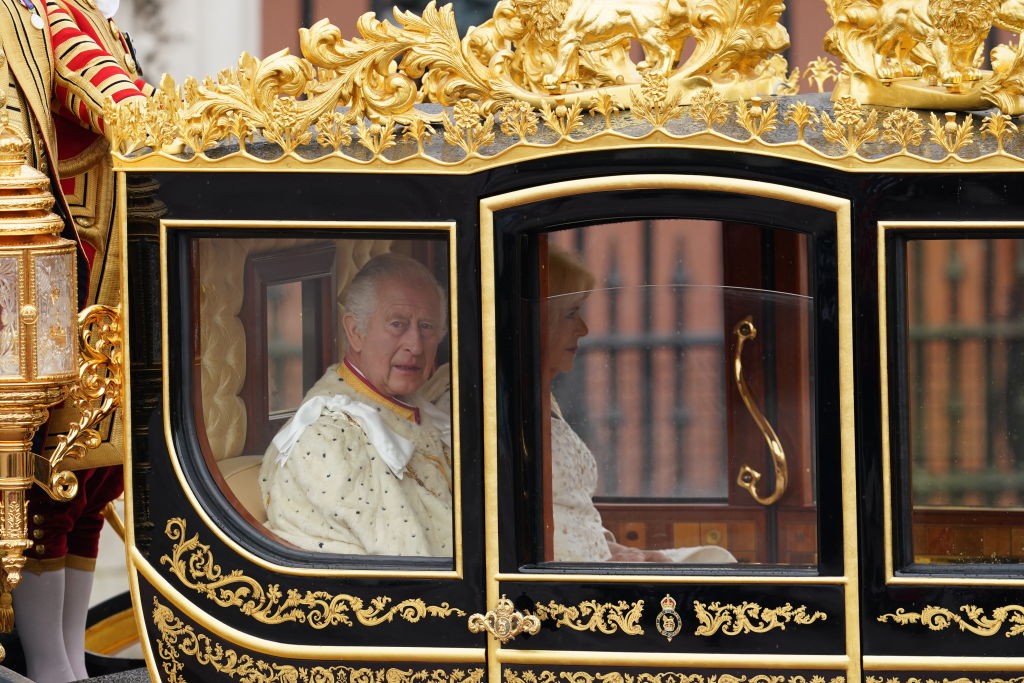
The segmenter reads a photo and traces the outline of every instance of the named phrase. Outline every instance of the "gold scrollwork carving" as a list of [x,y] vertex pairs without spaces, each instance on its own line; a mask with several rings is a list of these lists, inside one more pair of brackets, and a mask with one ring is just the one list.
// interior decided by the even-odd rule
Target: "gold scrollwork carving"
[[483,668],[463,669],[416,669],[391,666],[375,668],[340,665],[303,667],[260,659],[225,646],[185,624],[155,597],[151,620],[161,636],[156,643],[160,666],[169,683],[187,683],[181,672],[184,668],[183,657],[190,657],[199,664],[228,677],[253,683],[293,683],[297,681],[316,681],[324,683],[355,681],[370,683],[482,683],[484,675]]
[[643,635],[644,631],[639,622],[643,614],[644,600],[631,603],[622,600],[615,604],[603,603],[593,600],[587,600],[575,606],[562,605],[550,600],[547,604],[537,604],[533,611],[541,621],[552,620],[556,628],[563,626],[576,631],[600,632],[606,634],[621,632],[627,635]]
[[[834,23],[824,44],[843,64],[819,56],[801,74],[820,92],[835,79],[830,112],[810,97],[791,99],[802,70],[790,69],[779,53],[788,43],[780,0],[639,0],[622,10],[613,0],[499,0],[492,17],[460,38],[451,6],[428,5],[421,14],[396,10],[393,23],[365,14],[357,24],[360,38],[344,39],[339,28],[323,20],[300,32],[301,57],[283,50],[262,59],[243,54],[236,67],[200,81],[190,77],[179,85],[166,76],[151,99],[108,103],[104,115],[116,155],[129,162],[154,154],[186,163],[200,159],[219,162],[234,156],[262,164],[284,155],[308,164],[325,157],[359,166],[378,161],[394,164],[414,159],[445,167],[499,156],[518,147],[579,146],[589,140],[618,144],[620,139],[745,144],[770,153],[879,162],[902,157],[931,164],[952,160],[971,163],[995,156],[1021,160],[1019,145],[1004,145],[1020,133],[1011,117],[1024,111],[1024,52],[1003,44],[992,51],[992,71],[980,71],[972,61],[994,25],[1020,34],[1024,27],[1024,0],[904,0],[890,3],[832,0],[828,4]],[[260,137],[281,150],[253,153],[250,145]],[[645,60],[634,65],[628,51],[632,41],[644,48]],[[956,111],[981,111],[992,105],[1001,111],[957,116]]]
[[60,501],[70,500],[77,492],[78,480],[71,472],[57,468],[64,459],[84,459],[88,450],[98,447],[102,439],[96,428],[120,406],[122,389],[123,355],[120,310],[116,307],[94,305],[83,310],[79,316],[80,355],[79,382],[72,386],[68,400],[80,413],[79,420],[70,424],[65,435],[59,437],[55,448],[47,458],[36,456],[35,477],[40,486],[53,498]]
[[810,625],[819,620],[827,620],[827,615],[821,611],[809,612],[807,607],[802,605],[795,607],[789,603],[777,608],[765,608],[753,602],[745,602],[735,605],[713,602],[706,605],[698,601],[694,601],[695,614],[699,624],[695,636],[711,636],[719,631],[728,636],[750,633],[764,633],[777,629],[784,630],[789,624]]
[[[346,130],[367,120],[381,133],[388,124],[452,123],[447,113],[415,107],[425,101],[453,107],[464,101],[477,105],[485,119],[507,102],[522,101],[538,111],[577,106],[589,107],[603,96],[621,109],[630,106],[645,87],[640,81],[656,77],[680,104],[705,88],[715,88],[731,99],[790,92],[800,70],[790,73],[782,54],[790,40],[780,18],[785,6],[780,0],[641,0],[624,8],[604,0],[500,0],[491,19],[460,38],[451,6],[429,3],[420,15],[395,9],[394,24],[367,13],[358,20],[359,38],[348,40],[326,19],[300,31],[301,58],[283,50],[261,60],[243,53],[237,69],[221,71],[216,78],[186,79],[179,87],[166,75],[149,103],[108,103],[104,116],[116,150],[126,155],[145,147],[169,152],[182,142],[198,155],[233,137],[242,148],[258,131],[288,154],[311,141],[315,123],[317,143],[338,149],[352,139]],[[633,39],[645,49],[646,60],[634,65],[629,54]],[[359,142],[374,154],[387,148],[361,134]],[[677,67],[687,40],[695,46]],[[671,108],[657,115],[663,119]]]
[[519,671],[507,668],[503,672],[504,683],[695,683],[845,683],[845,676],[829,674],[793,675],[761,674],[742,674],[720,673],[707,675],[698,673],[666,672],[645,672],[640,674],[620,672],[610,672],[596,673],[564,670],[556,671],[544,670],[540,671],[526,670]]
[[215,562],[208,545],[200,543],[198,534],[186,539],[186,521],[181,518],[172,518],[166,523],[165,534],[175,542],[171,556],[163,555],[160,560],[183,585],[206,597],[221,607],[236,607],[244,614],[262,623],[273,624],[288,622],[304,623],[317,630],[339,625],[353,626],[353,617],[363,626],[372,627],[393,621],[397,618],[414,624],[427,617],[444,618],[465,616],[465,612],[445,603],[435,606],[426,604],[422,599],[412,598],[396,603],[389,596],[377,596],[365,604],[362,598],[346,594],[333,594],[323,591],[282,590],[278,583],[265,587],[239,570],[225,573]]
[[999,634],[1005,625],[1011,624],[1004,637],[1013,637],[1024,634],[1024,606],[1014,604],[995,608],[989,617],[983,608],[973,605],[964,605],[959,608],[963,616],[947,608],[929,605],[919,612],[910,612],[900,607],[896,612],[879,616],[877,620],[882,623],[892,622],[899,625],[921,624],[934,632],[944,630],[955,624],[962,631],[970,632],[975,635],[987,637]]

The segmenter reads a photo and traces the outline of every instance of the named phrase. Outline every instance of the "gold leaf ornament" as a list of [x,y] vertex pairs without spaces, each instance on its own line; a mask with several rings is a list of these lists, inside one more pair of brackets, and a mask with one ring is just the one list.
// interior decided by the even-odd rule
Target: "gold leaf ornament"
[[926,130],[925,126],[918,115],[905,107],[888,114],[882,122],[882,140],[899,145],[905,152],[908,148],[920,145],[923,141]]
[[773,97],[765,108],[762,97],[756,96],[751,98],[750,105],[742,101],[737,104],[737,117],[739,122],[753,138],[759,138],[777,128],[778,120],[778,103]]
[[468,99],[461,99],[453,108],[451,118],[445,117],[443,122],[445,140],[448,144],[459,147],[469,156],[476,154],[481,148],[491,144],[495,141],[493,114],[484,114],[476,103]]
[[944,121],[939,119],[933,112],[929,114],[930,124],[931,140],[937,144],[950,154],[955,155],[973,141],[973,121],[971,117],[965,117],[961,123],[957,124],[955,112],[945,112]]
[[632,110],[635,115],[646,120],[654,127],[659,129],[664,127],[669,121],[681,115],[682,110],[678,93],[670,94],[669,81],[664,74],[648,69],[644,74],[639,91],[631,92],[632,104]]
[[636,636],[645,634],[640,622],[643,614],[644,600],[631,603],[622,600],[617,603],[602,603],[595,600],[588,600],[574,606],[559,604],[552,600],[546,604],[537,604],[533,611],[541,621],[552,621],[556,628],[564,626],[576,631],[598,632],[606,634],[621,632],[627,635]]
[[98,430],[101,423],[113,414],[121,403],[122,396],[123,350],[120,308],[94,304],[80,312],[78,320],[78,331],[81,362],[79,368],[79,382],[72,386],[68,400],[79,412],[79,420],[68,425],[66,433],[58,437],[56,447],[47,457],[53,474],[51,495],[58,494],[63,501],[75,494],[67,474],[55,470],[64,459],[75,460],[84,458],[88,450],[98,447],[102,440]]
[[709,131],[713,131],[715,125],[722,125],[728,120],[729,112],[729,106],[720,92],[710,88],[699,91],[693,98],[688,113],[691,118],[699,121],[703,121]]
[[851,96],[843,96],[835,103],[833,112],[835,119],[824,113],[820,115],[823,136],[831,142],[840,144],[844,149],[847,155],[854,155],[862,145],[877,140],[880,134],[877,125],[878,112],[874,109],[870,109],[865,119],[862,104]]
[[699,625],[695,633],[698,636],[711,636],[720,631],[725,635],[730,636],[752,633],[766,633],[773,630],[785,630],[789,624],[802,625],[810,625],[820,620],[827,620],[827,615],[819,610],[811,612],[805,605],[795,606],[787,603],[777,608],[766,608],[754,602],[744,602],[736,605],[713,602],[708,605],[694,600],[695,612]]
[[568,137],[583,124],[583,105],[579,101],[568,105],[563,101],[558,101],[553,108],[545,101],[541,110],[541,117],[546,127],[552,130],[561,137]]
[[1004,140],[1018,134],[1019,130],[1017,126],[1009,115],[1005,114],[994,113],[984,118],[980,130],[983,135],[988,135],[996,139],[998,152],[1002,152],[1004,148]]
[[804,102],[797,102],[790,107],[785,117],[785,121],[794,125],[797,127],[797,137],[798,141],[803,141],[807,129],[812,128],[820,121],[819,116],[815,108]]
[[241,613],[265,624],[302,623],[319,630],[335,626],[354,626],[353,617],[361,626],[372,627],[400,619],[410,623],[417,623],[428,617],[436,618],[463,617],[466,613],[445,603],[429,606],[422,599],[412,598],[395,603],[389,596],[376,596],[367,603],[361,598],[346,594],[333,594],[323,591],[282,590],[278,583],[265,586],[236,569],[226,573],[214,560],[209,546],[200,542],[197,534],[187,538],[185,519],[174,518],[167,521],[165,534],[175,542],[170,556],[165,555],[159,559],[183,585],[222,607],[235,607]]
[[159,665],[169,683],[187,683],[182,674],[185,658],[189,658],[199,665],[232,679],[254,683],[296,683],[300,681],[322,683],[483,683],[484,668],[419,669],[385,665],[381,668],[360,667],[344,665],[299,666],[270,661],[233,649],[186,624],[167,607],[154,598],[151,619],[160,636],[155,645]]
[[1013,604],[995,608],[989,616],[985,610],[975,605],[964,605],[959,608],[962,615],[947,608],[938,606],[927,606],[918,613],[899,608],[896,612],[880,615],[876,620],[881,623],[892,623],[903,626],[919,624],[933,631],[941,631],[955,625],[962,631],[985,637],[989,637],[999,634],[1005,626],[1010,625],[1004,635],[1008,638],[1024,634],[1024,606]]
[[506,103],[502,106],[499,113],[501,122],[500,129],[505,135],[518,137],[522,141],[536,134],[538,130],[538,117],[532,106],[525,102],[517,100]]

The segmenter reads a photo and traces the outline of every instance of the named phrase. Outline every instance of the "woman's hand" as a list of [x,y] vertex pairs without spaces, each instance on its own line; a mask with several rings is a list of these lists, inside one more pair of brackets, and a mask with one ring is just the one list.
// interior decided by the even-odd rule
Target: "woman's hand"
[[648,562],[665,563],[669,563],[673,561],[667,554],[657,550],[647,550],[643,552],[645,553],[644,561]]
[[618,542],[609,541],[609,548],[611,552],[611,556],[610,561],[627,562],[642,562],[647,561],[645,557],[648,551],[619,544]]
[[608,544],[611,552],[611,556],[610,561],[627,562],[639,562],[668,563],[673,562],[671,558],[663,552],[656,550],[647,550],[626,546],[610,540]]

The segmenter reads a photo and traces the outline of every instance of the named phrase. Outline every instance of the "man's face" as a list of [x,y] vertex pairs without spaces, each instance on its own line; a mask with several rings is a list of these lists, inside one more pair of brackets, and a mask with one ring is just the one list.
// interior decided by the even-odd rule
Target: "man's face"
[[349,343],[347,357],[380,392],[393,396],[408,396],[420,388],[433,371],[437,348],[443,336],[439,294],[435,287],[419,282],[405,282],[394,280],[383,280],[378,284],[376,309],[368,319],[364,332],[360,332],[354,315],[345,314],[344,324]]

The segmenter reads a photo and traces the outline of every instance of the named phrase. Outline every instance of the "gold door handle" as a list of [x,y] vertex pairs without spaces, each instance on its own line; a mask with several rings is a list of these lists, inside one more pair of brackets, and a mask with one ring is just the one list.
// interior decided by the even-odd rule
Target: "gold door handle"
[[468,627],[471,632],[478,633],[485,631],[502,643],[506,643],[525,631],[529,636],[538,633],[541,625],[540,620],[537,616],[529,614],[524,615],[516,611],[513,603],[503,594],[495,609],[484,614],[472,614],[468,620]]
[[766,506],[773,504],[784,495],[788,484],[788,470],[785,452],[780,440],[771,425],[754,402],[743,375],[742,354],[743,347],[746,341],[756,338],[757,330],[751,316],[747,316],[734,327],[737,343],[734,361],[734,377],[737,388],[746,408],[762,433],[771,453],[774,467],[775,486],[770,495],[762,496],[757,492],[757,485],[761,477],[761,473],[747,465],[742,466],[737,477],[737,485],[748,491],[755,501]]

